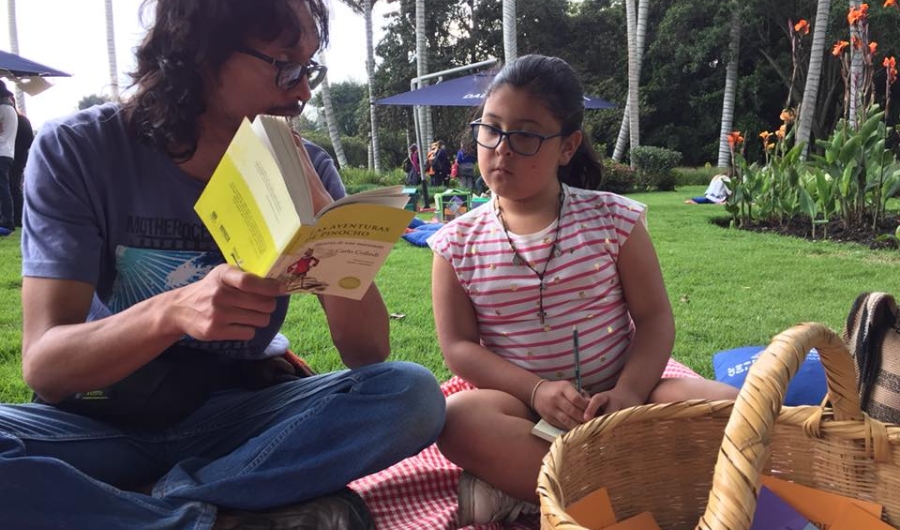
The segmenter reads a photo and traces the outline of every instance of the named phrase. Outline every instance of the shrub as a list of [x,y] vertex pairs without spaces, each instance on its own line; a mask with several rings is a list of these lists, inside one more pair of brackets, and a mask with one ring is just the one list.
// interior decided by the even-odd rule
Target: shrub
[[682,156],[680,152],[659,147],[649,146],[642,146],[631,149],[630,155],[637,172],[637,187],[643,190],[655,189],[661,191],[670,191],[675,189],[676,178],[673,172],[680,162]]
[[615,162],[610,159],[604,159],[603,177],[600,188],[601,190],[619,194],[622,194],[634,191],[636,183],[635,171],[627,165]]
[[707,186],[711,180],[713,176],[727,172],[730,168],[721,168],[710,165],[700,167],[678,167],[673,170],[676,180],[676,184],[680,186]]

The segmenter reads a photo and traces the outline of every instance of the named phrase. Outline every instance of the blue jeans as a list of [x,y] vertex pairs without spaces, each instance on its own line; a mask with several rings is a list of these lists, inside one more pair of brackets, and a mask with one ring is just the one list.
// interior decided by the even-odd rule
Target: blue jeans
[[[433,375],[420,365],[403,362],[389,362],[287,382],[261,390],[230,390],[218,393],[177,426],[158,433],[139,435],[126,433],[95,420],[40,404],[0,405],[0,517],[4,528],[53,529],[207,529],[213,525],[218,506],[249,510],[264,509],[306,500],[340,489],[350,481],[385,468],[433,443],[444,423],[444,398]],[[155,482],[151,496],[127,490]]]

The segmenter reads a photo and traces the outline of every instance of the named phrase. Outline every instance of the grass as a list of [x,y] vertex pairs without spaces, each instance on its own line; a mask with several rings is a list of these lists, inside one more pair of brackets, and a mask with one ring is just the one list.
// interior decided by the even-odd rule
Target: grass
[[[714,352],[744,345],[767,344],[773,335],[801,321],[819,321],[839,331],[853,300],[862,291],[894,291],[900,268],[900,254],[896,251],[872,251],[862,246],[803,240],[720,228],[710,223],[710,218],[726,215],[719,205],[683,205],[684,198],[701,194],[705,186],[691,186],[674,192],[631,195],[637,200],[648,204],[648,225],[658,253],[676,320],[677,333],[674,357],[707,377],[712,375],[710,359]],[[441,381],[449,377],[436,342],[431,311],[430,284],[431,251],[399,242],[376,279],[389,311],[406,316],[391,321],[393,358],[417,362],[431,369]],[[26,401],[30,395],[21,380],[19,359],[21,326],[18,236],[0,239],[0,304],[7,309],[0,316],[0,402]],[[316,370],[325,371],[341,367],[315,297],[295,296],[283,329],[297,351],[303,352]]]

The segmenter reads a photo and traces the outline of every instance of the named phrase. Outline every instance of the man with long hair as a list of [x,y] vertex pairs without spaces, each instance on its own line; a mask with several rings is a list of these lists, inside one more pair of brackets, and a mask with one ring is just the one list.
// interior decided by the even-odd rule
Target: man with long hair
[[[296,117],[326,71],[311,58],[327,40],[327,10],[322,0],[147,0],[156,5],[151,26],[137,52],[134,93],[125,103],[97,106],[44,126],[35,140],[26,172],[23,238],[23,375],[37,402],[0,407],[0,517],[7,528],[198,529],[216,528],[373,529],[363,501],[345,485],[359,477],[379,471],[432,443],[443,425],[444,399],[432,374],[418,364],[384,361],[390,353],[387,310],[375,285],[360,301],[324,296],[319,297],[336,351],[349,370],[304,378],[285,354],[285,338],[278,333],[290,302],[280,282],[251,275],[226,264],[192,208],[242,120],[262,113]],[[319,209],[344,192],[339,182],[325,182],[313,190],[313,202]],[[311,172],[313,165],[299,139],[296,147]]]

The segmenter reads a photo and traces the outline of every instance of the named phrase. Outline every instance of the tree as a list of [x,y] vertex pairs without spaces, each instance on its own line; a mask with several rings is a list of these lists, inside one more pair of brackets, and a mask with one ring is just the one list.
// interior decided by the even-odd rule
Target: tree
[[[640,146],[640,136],[639,125],[640,109],[638,97],[639,93],[639,66],[637,39],[637,25],[635,7],[635,0],[625,0],[626,16],[626,28],[628,51],[628,100],[631,104],[629,108],[629,122],[630,150]],[[634,162],[632,158],[630,166],[634,167]]]
[[818,0],[816,15],[813,27],[813,38],[809,65],[803,97],[799,111],[798,126],[795,139],[796,143],[806,143],[801,156],[805,157],[808,152],[811,130],[815,114],[823,63],[825,56],[825,41],[831,4],[831,0]]
[[[850,62],[848,116],[849,122],[853,128],[857,127],[860,107],[864,106],[862,99],[863,86],[864,82],[863,77],[864,66],[863,61],[863,51],[857,47],[851,44],[850,49]],[[850,42],[860,42],[861,36],[857,24],[850,24]],[[850,9],[857,9],[862,5],[862,0],[849,0]]]
[[516,59],[518,55],[517,41],[516,8],[516,0],[502,0],[503,15],[502,19],[503,23],[504,58],[506,64],[510,63]]
[[79,101],[78,106],[78,110],[84,110],[93,106],[97,105],[101,105],[111,101],[109,97],[104,95],[96,94],[91,94],[86,96],[85,96]]
[[[321,99],[329,135],[339,165],[342,167],[347,167],[347,159],[342,146],[339,130],[337,125],[332,101],[329,80],[328,82],[327,75],[322,84]],[[326,55],[324,51],[319,51],[319,59],[321,64],[327,65]]]
[[107,45],[108,62],[110,78],[110,88],[113,100],[119,100],[118,68],[117,65],[114,26],[113,5],[112,0],[105,0],[105,10]]
[[[648,0],[639,0],[638,8],[637,31],[637,77],[640,79],[646,36],[646,26],[648,11]],[[621,161],[624,155],[625,147],[626,143],[630,137],[631,108],[631,93],[629,92],[624,110],[619,133],[612,159],[618,162]]]
[[725,88],[723,98],[718,163],[718,167],[727,167],[731,166],[732,156],[728,136],[733,130],[734,113],[740,51],[741,29],[741,23],[742,15],[741,2],[737,1],[731,3],[733,12],[731,17],[728,62],[726,68]]
[[343,0],[343,2],[356,12],[362,14],[365,22],[366,32],[366,66],[368,90],[370,125],[370,157],[371,161],[370,168],[377,172],[381,172],[381,162],[378,129],[378,122],[375,104],[375,66],[373,36],[372,6],[375,0]]
[[[19,54],[19,49],[17,31],[16,0],[7,0],[7,9],[8,27],[11,53],[15,54]],[[24,115],[26,112],[26,105],[22,90],[16,85],[15,90],[17,107]]]
[[[421,77],[428,74],[428,56],[426,26],[426,9],[424,0],[416,0],[415,5],[415,37],[416,69],[417,77]],[[423,137],[419,140],[425,145],[430,145],[434,135],[431,108],[427,106],[417,106],[419,126],[423,133]],[[420,148],[419,152],[420,158],[420,167],[424,167],[424,157],[425,149]],[[427,82],[420,84],[420,86],[429,84]],[[425,193],[426,201],[427,204],[427,193]]]

